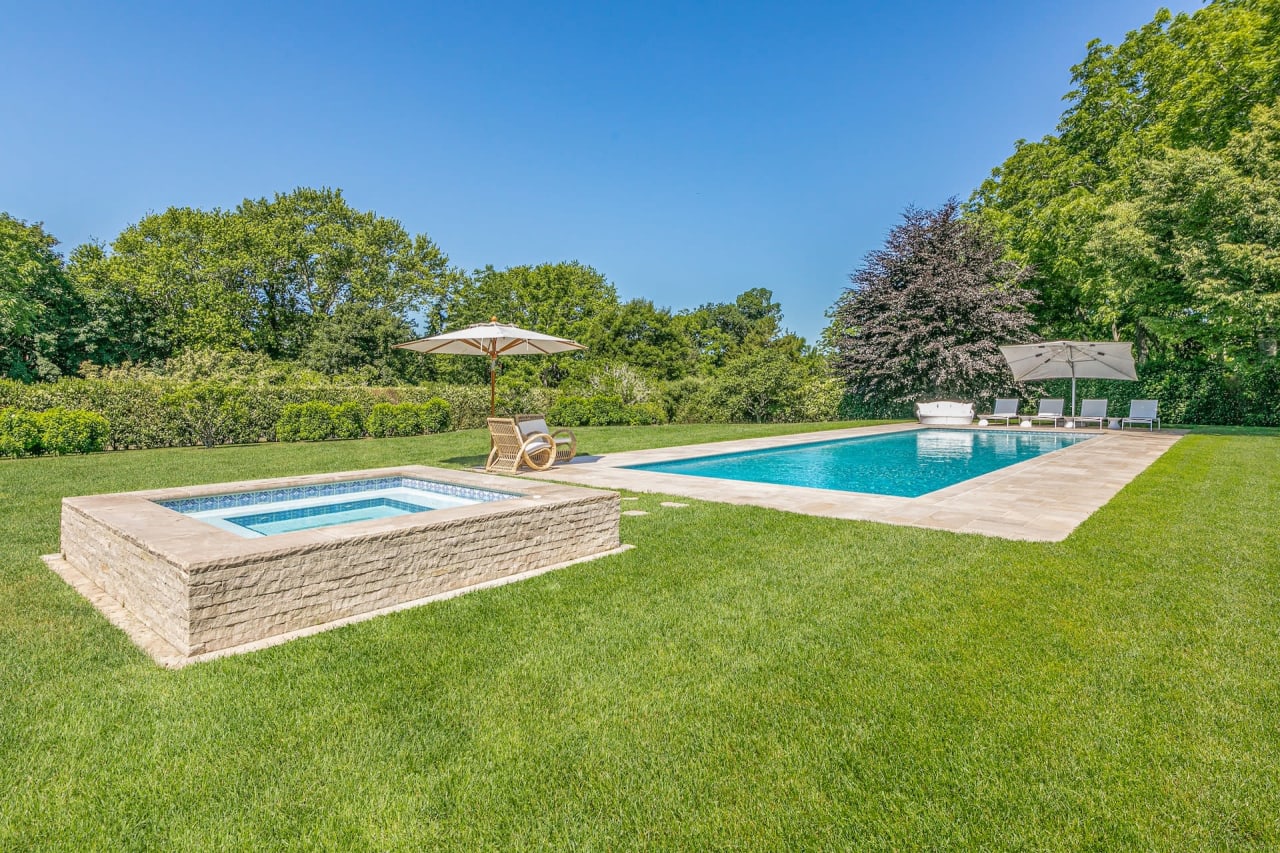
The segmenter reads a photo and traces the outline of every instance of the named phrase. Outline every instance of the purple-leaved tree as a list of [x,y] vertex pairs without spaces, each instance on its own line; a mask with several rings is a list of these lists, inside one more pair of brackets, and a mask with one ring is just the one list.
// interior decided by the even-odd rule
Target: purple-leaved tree
[[1031,269],[1003,259],[1003,246],[977,224],[961,217],[959,202],[953,198],[934,211],[909,208],[882,248],[869,253],[830,312],[833,321],[825,336],[834,350],[833,367],[856,400],[870,405],[942,398],[977,401],[1013,384],[1012,376],[997,346],[1001,344],[1033,340],[1033,318],[1028,308],[1036,297],[1019,285],[1029,277]]

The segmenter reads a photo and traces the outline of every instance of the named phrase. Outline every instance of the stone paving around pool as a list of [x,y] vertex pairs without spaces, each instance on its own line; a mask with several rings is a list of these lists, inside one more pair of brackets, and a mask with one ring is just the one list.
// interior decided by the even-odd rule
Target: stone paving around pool
[[1186,434],[1176,430],[1088,430],[1097,437],[916,498],[898,497],[697,477],[627,469],[632,465],[919,429],[918,423],[857,428],[582,457],[569,464],[524,476],[589,486],[682,496],[706,500],[758,506],[804,514],[931,528],[1018,540],[1061,541]]

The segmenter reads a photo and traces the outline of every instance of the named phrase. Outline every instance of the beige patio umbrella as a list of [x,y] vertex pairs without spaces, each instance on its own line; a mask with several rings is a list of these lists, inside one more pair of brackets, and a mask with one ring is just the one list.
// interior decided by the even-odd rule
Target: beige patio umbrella
[[1076,416],[1076,378],[1089,378],[1133,380],[1138,379],[1132,352],[1132,344],[1127,342],[1099,342],[1056,341],[1048,342],[1001,346],[1000,350],[1008,362],[1016,381],[1071,377],[1072,383],[1070,414]]
[[396,345],[395,347],[431,354],[485,355],[490,359],[491,397],[491,417],[496,413],[496,364],[499,356],[551,354],[586,349],[584,345],[568,340],[500,323],[495,316],[490,322],[477,324],[462,329]]

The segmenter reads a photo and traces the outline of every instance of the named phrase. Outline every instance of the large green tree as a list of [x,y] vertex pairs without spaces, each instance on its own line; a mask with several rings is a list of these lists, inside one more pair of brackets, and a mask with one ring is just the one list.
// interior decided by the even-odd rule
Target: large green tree
[[384,307],[374,307],[359,303],[345,303],[340,305],[316,327],[299,360],[302,366],[332,377],[342,376],[346,381],[383,385],[415,381],[429,376],[429,359],[410,351],[394,349],[394,345],[414,337],[412,327],[399,315]]
[[398,221],[351,208],[339,190],[302,188],[267,199],[247,199],[232,211],[174,208],[148,216],[126,229],[107,247],[90,247],[73,254],[70,271],[96,313],[104,333],[97,349],[101,360],[122,357],[163,359],[187,349],[242,349],[289,360],[303,354],[316,330],[326,326],[343,305],[389,312],[402,320],[436,311],[456,277],[442,251],[425,235],[410,236]]
[[1198,146],[1167,150],[1143,160],[1141,170],[1122,197],[1105,206],[1085,248],[1095,275],[1083,288],[1099,319],[1117,330],[1132,331],[1141,348],[1151,339],[1183,357],[1203,357],[1217,362],[1274,357],[1280,329],[1280,104],[1253,109],[1250,129],[1233,133],[1224,147],[1217,151]]
[[[589,344],[600,317],[616,310],[618,303],[616,289],[599,271],[575,261],[516,266],[500,270],[490,266],[477,270],[453,292],[445,313],[449,330],[497,318],[501,322]],[[502,369],[509,374],[536,378],[542,385],[557,385],[568,373],[565,361],[576,356],[559,355],[534,358],[513,358],[504,360]],[[480,359],[463,357],[443,364],[444,376],[455,380],[478,381],[487,375],[487,365]]]
[[61,257],[55,250],[58,241],[38,223],[28,223],[0,211],[0,375],[24,380],[51,379],[74,371],[85,353],[84,342],[86,315],[83,302],[67,278]]
[[240,242],[233,256],[242,262],[245,273],[244,287],[253,307],[253,325],[256,348],[274,357],[294,357],[304,349],[312,332],[345,304],[385,310],[402,318],[436,309],[455,277],[443,252],[425,235],[410,236],[398,221],[350,207],[339,190],[302,188],[270,199],[245,200],[234,213]]
[[1004,247],[977,221],[961,219],[958,201],[952,199],[935,211],[908,209],[901,224],[892,229],[883,248],[870,252],[831,312],[833,321],[826,337],[834,349],[833,367],[854,396],[867,403],[905,402],[931,396],[971,399],[986,397],[1013,381],[997,345],[1029,340],[1033,317],[1027,309],[1034,296],[1021,286],[1030,270],[1003,258]]
[[678,315],[678,328],[689,340],[698,356],[701,368],[705,372],[714,372],[736,357],[753,352],[770,345],[783,335],[781,304],[775,301],[771,290],[759,287],[746,290],[730,303],[707,303]]
[[1009,245],[1010,257],[1035,269],[1029,284],[1041,297],[1034,310],[1043,335],[1136,339],[1141,359],[1151,354],[1182,359],[1193,352],[1225,363],[1266,351],[1270,307],[1266,251],[1270,230],[1268,208],[1277,177],[1262,161],[1270,156],[1261,130],[1280,92],[1280,4],[1274,0],[1216,0],[1191,15],[1162,11],[1116,46],[1091,41],[1082,62],[1072,68],[1073,84],[1057,133],[1036,142],[1019,142],[1015,151],[975,193],[971,207]]
[[671,380],[686,376],[695,368],[697,353],[691,340],[683,332],[682,324],[669,308],[657,308],[651,300],[631,299],[599,314],[583,342],[589,346],[590,357],[623,362],[656,379]]
[[615,309],[618,302],[617,291],[601,272],[576,261],[515,266],[500,270],[490,266],[474,271],[468,280],[457,288],[450,301],[448,320],[450,329],[487,321],[494,317],[503,322],[558,336],[576,339],[587,337],[595,320],[601,313]]

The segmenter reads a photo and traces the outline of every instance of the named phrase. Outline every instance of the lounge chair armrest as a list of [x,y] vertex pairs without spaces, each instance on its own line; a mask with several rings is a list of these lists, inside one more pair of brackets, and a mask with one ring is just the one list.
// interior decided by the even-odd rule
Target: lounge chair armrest
[[[556,443],[552,436],[546,433],[534,433],[526,436],[521,448],[521,453],[526,463],[530,468],[541,471],[550,468],[556,460]],[[536,462],[534,457],[543,454],[547,455],[545,463]]]
[[551,435],[555,442],[561,444],[568,443],[572,450],[576,451],[576,442],[577,444],[576,434],[570,428],[558,428],[552,431]]

